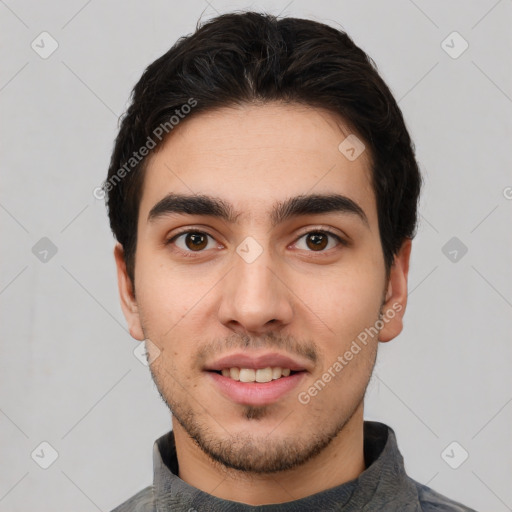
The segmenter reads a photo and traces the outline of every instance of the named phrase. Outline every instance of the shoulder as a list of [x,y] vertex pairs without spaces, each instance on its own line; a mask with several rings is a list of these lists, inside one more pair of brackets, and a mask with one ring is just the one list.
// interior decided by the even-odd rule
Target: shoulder
[[476,512],[476,511],[456,501],[452,500],[428,487],[413,480],[413,482],[416,486],[420,505],[423,512]]
[[154,512],[153,487],[149,486],[140,491],[136,494],[115,508],[111,512]]

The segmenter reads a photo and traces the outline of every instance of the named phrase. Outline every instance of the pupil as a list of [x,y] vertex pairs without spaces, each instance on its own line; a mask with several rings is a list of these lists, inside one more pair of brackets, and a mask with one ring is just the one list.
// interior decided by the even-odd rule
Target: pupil
[[188,248],[196,249],[200,249],[204,247],[205,245],[205,238],[206,238],[203,234],[197,233],[193,233],[188,235],[188,241],[190,241],[192,245],[193,246]]
[[318,249],[318,248],[323,249],[326,245],[326,237],[324,234],[320,233],[309,234],[311,235],[307,239],[312,242],[313,246],[313,248]]

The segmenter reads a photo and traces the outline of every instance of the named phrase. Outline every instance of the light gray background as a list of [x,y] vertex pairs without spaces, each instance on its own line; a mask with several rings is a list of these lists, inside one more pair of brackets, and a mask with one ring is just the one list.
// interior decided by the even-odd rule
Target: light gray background
[[[148,370],[132,353],[138,344],[128,335],[118,301],[111,235],[103,202],[94,198],[92,191],[104,180],[120,113],[126,108],[130,91],[146,66],[166,51],[181,36],[192,32],[200,15],[205,19],[230,10],[249,8],[313,19],[344,28],[373,59],[398,100],[416,146],[425,181],[421,207],[421,226],[413,247],[409,302],[404,332],[390,344],[382,345],[366,403],[366,418],[384,421],[394,428],[411,477],[477,509],[497,512],[512,510],[512,375],[512,248],[511,239],[512,187],[510,139],[512,132],[512,64],[512,1],[308,1],[246,3],[239,1],[88,1],[48,2],[0,0],[0,35],[1,177],[0,210],[2,262],[0,280],[1,330],[0,435],[0,511],[107,511],[152,482],[152,442],[170,428],[170,415],[158,395]],[[456,30],[470,45],[457,59],[447,54],[441,43]],[[48,31],[60,47],[45,60],[30,47],[33,40],[42,47],[40,32]],[[42,237],[48,237],[59,251],[44,263],[31,250]],[[454,263],[441,249],[454,236],[469,249]],[[460,444],[449,453],[452,465],[467,451],[470,457],[455,470],[440,455],[453,440]],[[58,452],[58,459],[45,471],[37,463],[52,455],[43,440]],[[445,44],[459,51],[463,41],[451,38]]]

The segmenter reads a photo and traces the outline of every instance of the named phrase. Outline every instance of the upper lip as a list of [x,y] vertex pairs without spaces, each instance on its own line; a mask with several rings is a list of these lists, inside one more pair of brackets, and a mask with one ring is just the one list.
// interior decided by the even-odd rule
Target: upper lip
[[257,354],[245,352],[238,352],[221,357],[210,363],[204,366],[204,370],[209,371],[219,371],[226,368],[239,367],[237,368],[260,369],[271,367],[276,367],[287,368],[293,371],[310,371],[310,364],[303,360],[275,352],[269,352]]

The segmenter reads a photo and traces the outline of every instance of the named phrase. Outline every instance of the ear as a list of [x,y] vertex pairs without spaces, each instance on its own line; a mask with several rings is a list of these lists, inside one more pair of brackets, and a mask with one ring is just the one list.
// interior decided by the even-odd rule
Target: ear
[[408,286],[407,281],[409,269],[409,263],[412,244],[412,239],[406,239],[395,256],[394,261],[391,267],[387,290],[384,304],[382,308],[382,321],[384,325],[379,334],[378,340],[382,342],[387,342],[395,338],[403,330],[403,318],[407,303],[407,296]]
[[118,285],[122,310],[128,325],[131,336],[137,340],[143,341],[145,338],[140,320],[138,308],[133,291],[133,285],[131,280],[127,273],[123,247],[118,242],[114,249],[114,255],[117,269]]

